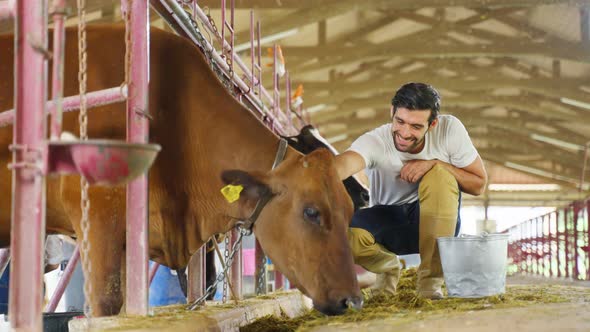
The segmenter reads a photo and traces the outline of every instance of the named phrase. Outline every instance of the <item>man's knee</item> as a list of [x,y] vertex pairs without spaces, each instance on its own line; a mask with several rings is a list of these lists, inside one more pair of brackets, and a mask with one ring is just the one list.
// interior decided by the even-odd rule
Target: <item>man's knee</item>
[[458,187],[457,181],[453,175],[441,165],[437,164],[428,172],[424,176],[421,180],[419,186],[419,192],[435,189],[445,189],[452,190]]
[[421,212],[427,213],[440,214],[441,212],[448,211],[448,213],[457,213],[459,196],[459,189],[458,184],[454,176],[442,166],[437,164],[423,177],[419,185],[419,192],[420,208]]
[[375,254],[375,238],[371,233],[366,230],[361,228],[351,227],[348,232],[348,238],[352,253],[355,258],[361,257],[372,256]]

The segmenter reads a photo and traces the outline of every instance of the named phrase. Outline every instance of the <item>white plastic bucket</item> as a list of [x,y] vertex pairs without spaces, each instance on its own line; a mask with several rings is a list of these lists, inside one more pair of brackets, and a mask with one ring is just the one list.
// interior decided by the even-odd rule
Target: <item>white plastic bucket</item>
[[474,298],[488,296],[505,293],[508,234],[484,234],[480,236],[473,236],[465,235],[458,237],[441,237],[437,239],[447,289],[449,297]]

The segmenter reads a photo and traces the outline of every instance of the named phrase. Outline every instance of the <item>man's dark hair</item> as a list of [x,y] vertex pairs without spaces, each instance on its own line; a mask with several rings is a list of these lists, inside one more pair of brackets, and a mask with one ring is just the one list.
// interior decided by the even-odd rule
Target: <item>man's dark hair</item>
[[398,90],[392,100],[392,104],[394,108],[394,115],[399,107],[408,109],[409,110],[431,110],[431,114],[428,120],[429,125],[436,119],[440,111],[440,105],[441,99],[439,93],[430,85],[423,83],[416,83],[412,82],[404,85]]

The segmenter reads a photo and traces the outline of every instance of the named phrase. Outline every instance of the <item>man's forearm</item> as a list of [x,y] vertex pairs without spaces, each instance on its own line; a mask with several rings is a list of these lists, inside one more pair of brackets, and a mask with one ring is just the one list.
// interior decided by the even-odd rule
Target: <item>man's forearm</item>
[[461,190],[466,193],[477,196],[484,192],[487,181],[486,177],[477,175],[460,168],[458,168],[448,163],[436,159],[436,163],[442,166],[450,172],[454,176],[458,183]]

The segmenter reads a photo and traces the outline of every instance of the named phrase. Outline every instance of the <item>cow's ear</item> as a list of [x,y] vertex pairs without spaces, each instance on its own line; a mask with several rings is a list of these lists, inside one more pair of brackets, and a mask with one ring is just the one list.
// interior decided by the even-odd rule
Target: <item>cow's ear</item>
[[239,170],[226,170],[228,171],[223,171],[221,177],[223,182],[227,185],[242,186],[243,188],[239,194],[240,197],[252,200],[257,200],[261,197],[271,192],[270,187],[265,182],[265,176],[258,173],[250,173]]

